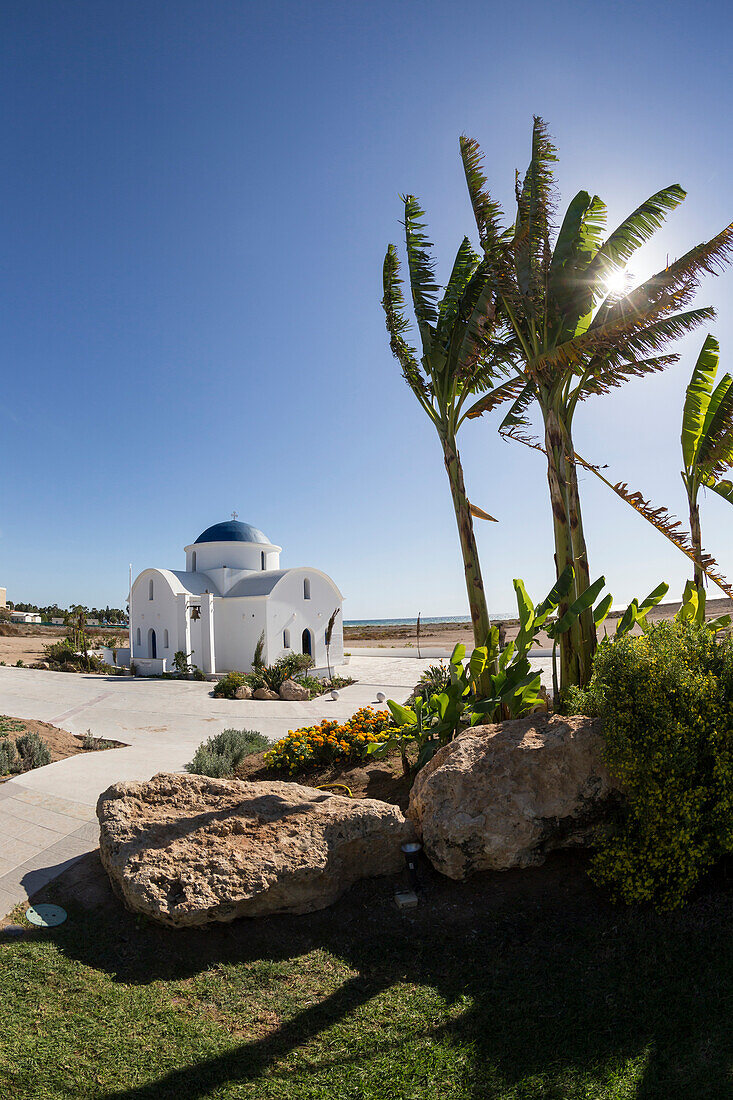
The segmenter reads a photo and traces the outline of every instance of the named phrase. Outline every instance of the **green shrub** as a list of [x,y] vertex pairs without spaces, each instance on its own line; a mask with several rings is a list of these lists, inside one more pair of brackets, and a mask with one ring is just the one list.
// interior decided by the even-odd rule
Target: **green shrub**
[[16,739],[15,746],[22,762],[23,770],[29,770],[51,764],[51,756],[48,746],[38,734],[33,732],[29,732]]
[[266,749],[269,745],[268,739],[256,731],[248,730],[226,729],[200,745],[197,749],[192,760],[186,767],[190,773],[219,778],[231,777],[246,756]]
[[265,687],[277,692],[287,679],[296,679],[315,663],[310,656],[304,654],[292,653],[282,657],[269,667],[261,666],[254,669],[247,678],[247,682],[255,689],[259,687]]
[[592,878],[608,885],[616,898],[632,903],[651,901],[663,908],[679,906],[704,872],[724,854],[733,851],[733,644],[728,637],[717,642],[715,634],[693,623],[659,622],[640,637],[626,636],[612,644],[603,642],[597,651],[589,695],[595,700],[603,720],[606,759],[611,773],[619,779],[626,794],[622,817],[616,829],[608,836],[592,862]]
[[21,770],[22,766],[13,741],[8,739],[0,742],[0,775],[7,775]]
[[335,676],[330,679],[322,679],[304,674],[299,674],[295,681],[302,686],[308,689],[311,698],[315,698],[325,694],[334,689],[340,689],[354,683],[353,678]]
[[561,713],[568,715],[583,715],[596,718],[601,712],[601,699],[599,695],[599,687],[597,683],[591,682],[586,690],[571,684],[566,691]]
[[441,694],[450,683],[451,674],[450,665],[442,662],[438,664],[429,665],[423,672],[411,695],[407,701],[407,705],[412,705],[418,695],[427,700],[434,694]]
[[247,682],[247,676],[240,672],[231,672],[215,683],[213,691],[214,698],[223,698],[234,699],[238,688]]

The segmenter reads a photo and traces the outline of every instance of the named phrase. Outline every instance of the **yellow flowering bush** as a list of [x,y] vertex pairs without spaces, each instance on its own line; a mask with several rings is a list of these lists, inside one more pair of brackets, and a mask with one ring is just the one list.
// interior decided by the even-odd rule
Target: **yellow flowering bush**
[[621,782],[625,796],[621,819],[594,857],[591,873],[596,882],[607,884],[616,898],[631,903],[650,901],[665,909],[680,905],[704,872],[725,853],[733,850],[733,646],[730,639],[716,640],[715,634],[693,623],[661,622],[639,637],[627,636],[611,643],[602,643],[596,655],[590,693],[603,719],[606,760],[610,770]]
[[366,757],[368,746],[386,740],[389,735],[386,731],[392,726],[392,719],[388,711],[376,711],[370,707],[362,707],[346,722],[342,724],[325,719],[318,725],[290,731],[286,737],[277,742],[264,758],[269,766],[293,772],[330,764],[337,761],[356,762]]

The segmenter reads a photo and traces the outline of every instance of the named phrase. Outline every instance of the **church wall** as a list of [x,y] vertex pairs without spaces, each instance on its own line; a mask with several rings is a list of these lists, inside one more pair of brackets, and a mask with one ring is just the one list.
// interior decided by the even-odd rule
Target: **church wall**
[[[279,569],[279,547],[258,544],[231,542],[194,543],[186,548],[186,570],[200,572],[214,571],[228,567],[233,570],[261,571],[262,567],[262,553],[265,552],[265,568],[269,570]],[[193,559],[194,553],[196,557],[195,570]]]
[[[178,630],[176,597],[165,578],[155,568],[143,571],[134,582],[132,590],[132,611],[133,661],[140,657],[147,658],[152,656],[150,645],[150,630],[154,629],[156,637],[156,654],[158,658],[166,658],[169,669],[178,644]],[[151,579],[153,584],[153,600],[149,598],[149,587]],[[141,638],[139,647],[137,641],[137,631],[139,627]],[[165,646],[165,634],[168,630],[168,647]]]
[[251,662],[258,639],[265,625],[265,600],[256,598],[214,598],[214,622],[217,672],[234,671],[247,672],[251,670]]
[[[334,585],[326,576],[315,570],[298,568],[287,574],[278,584],[268,600],[267,622],[268,663],[272,663],[287,652],[303,652],[302,636],[305,629],[310,629],[313,640],[313,656],[316,668],[326,667],[325,631],[330,617],[336,607],[341,608],[341,597]],[[343,636],[342,615],[339,613],[334,626],[331,644],[331,665],[340,664],[343,659]],[[288,630],[291,650],[285,650],[283,633]],[[306,599],[304,593],[304,583],[307,579],[309,583],[310,598]]]

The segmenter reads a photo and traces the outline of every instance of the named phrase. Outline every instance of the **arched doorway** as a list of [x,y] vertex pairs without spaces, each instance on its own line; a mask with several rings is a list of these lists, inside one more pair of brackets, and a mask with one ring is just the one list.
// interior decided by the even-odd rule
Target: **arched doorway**
[[149,632],[149,648],[150,658],[157,658],[157,642],[155,629],[151,628]]
[[311,631],[307,628],[302,631],[302,653],[313,657],[312,636]]

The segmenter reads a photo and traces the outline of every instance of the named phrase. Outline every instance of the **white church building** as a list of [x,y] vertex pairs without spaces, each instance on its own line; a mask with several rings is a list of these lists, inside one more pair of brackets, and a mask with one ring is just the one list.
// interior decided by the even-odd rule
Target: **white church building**
[[327,667],[325,632],[332,613],[338,610],[332,633],[330,655],[332,667],[343,662],[342,595],[333,581],[322,571],[308,567],[280,569],[281,547],[273,544],[259,529],[233,519],[208,527],[193,543],[185,547],[186,569],[181,571],[153,568],[142,570],[132,585],[130,597],[130,619],[133,660],[141,673],[155,674],[171,669],[176,651],[186,652],[189,662],[209,674],[250,670],[257,642],[264,635],[263,663],[270,665],[287,653],[307,653],[313,658],[316,670]]

